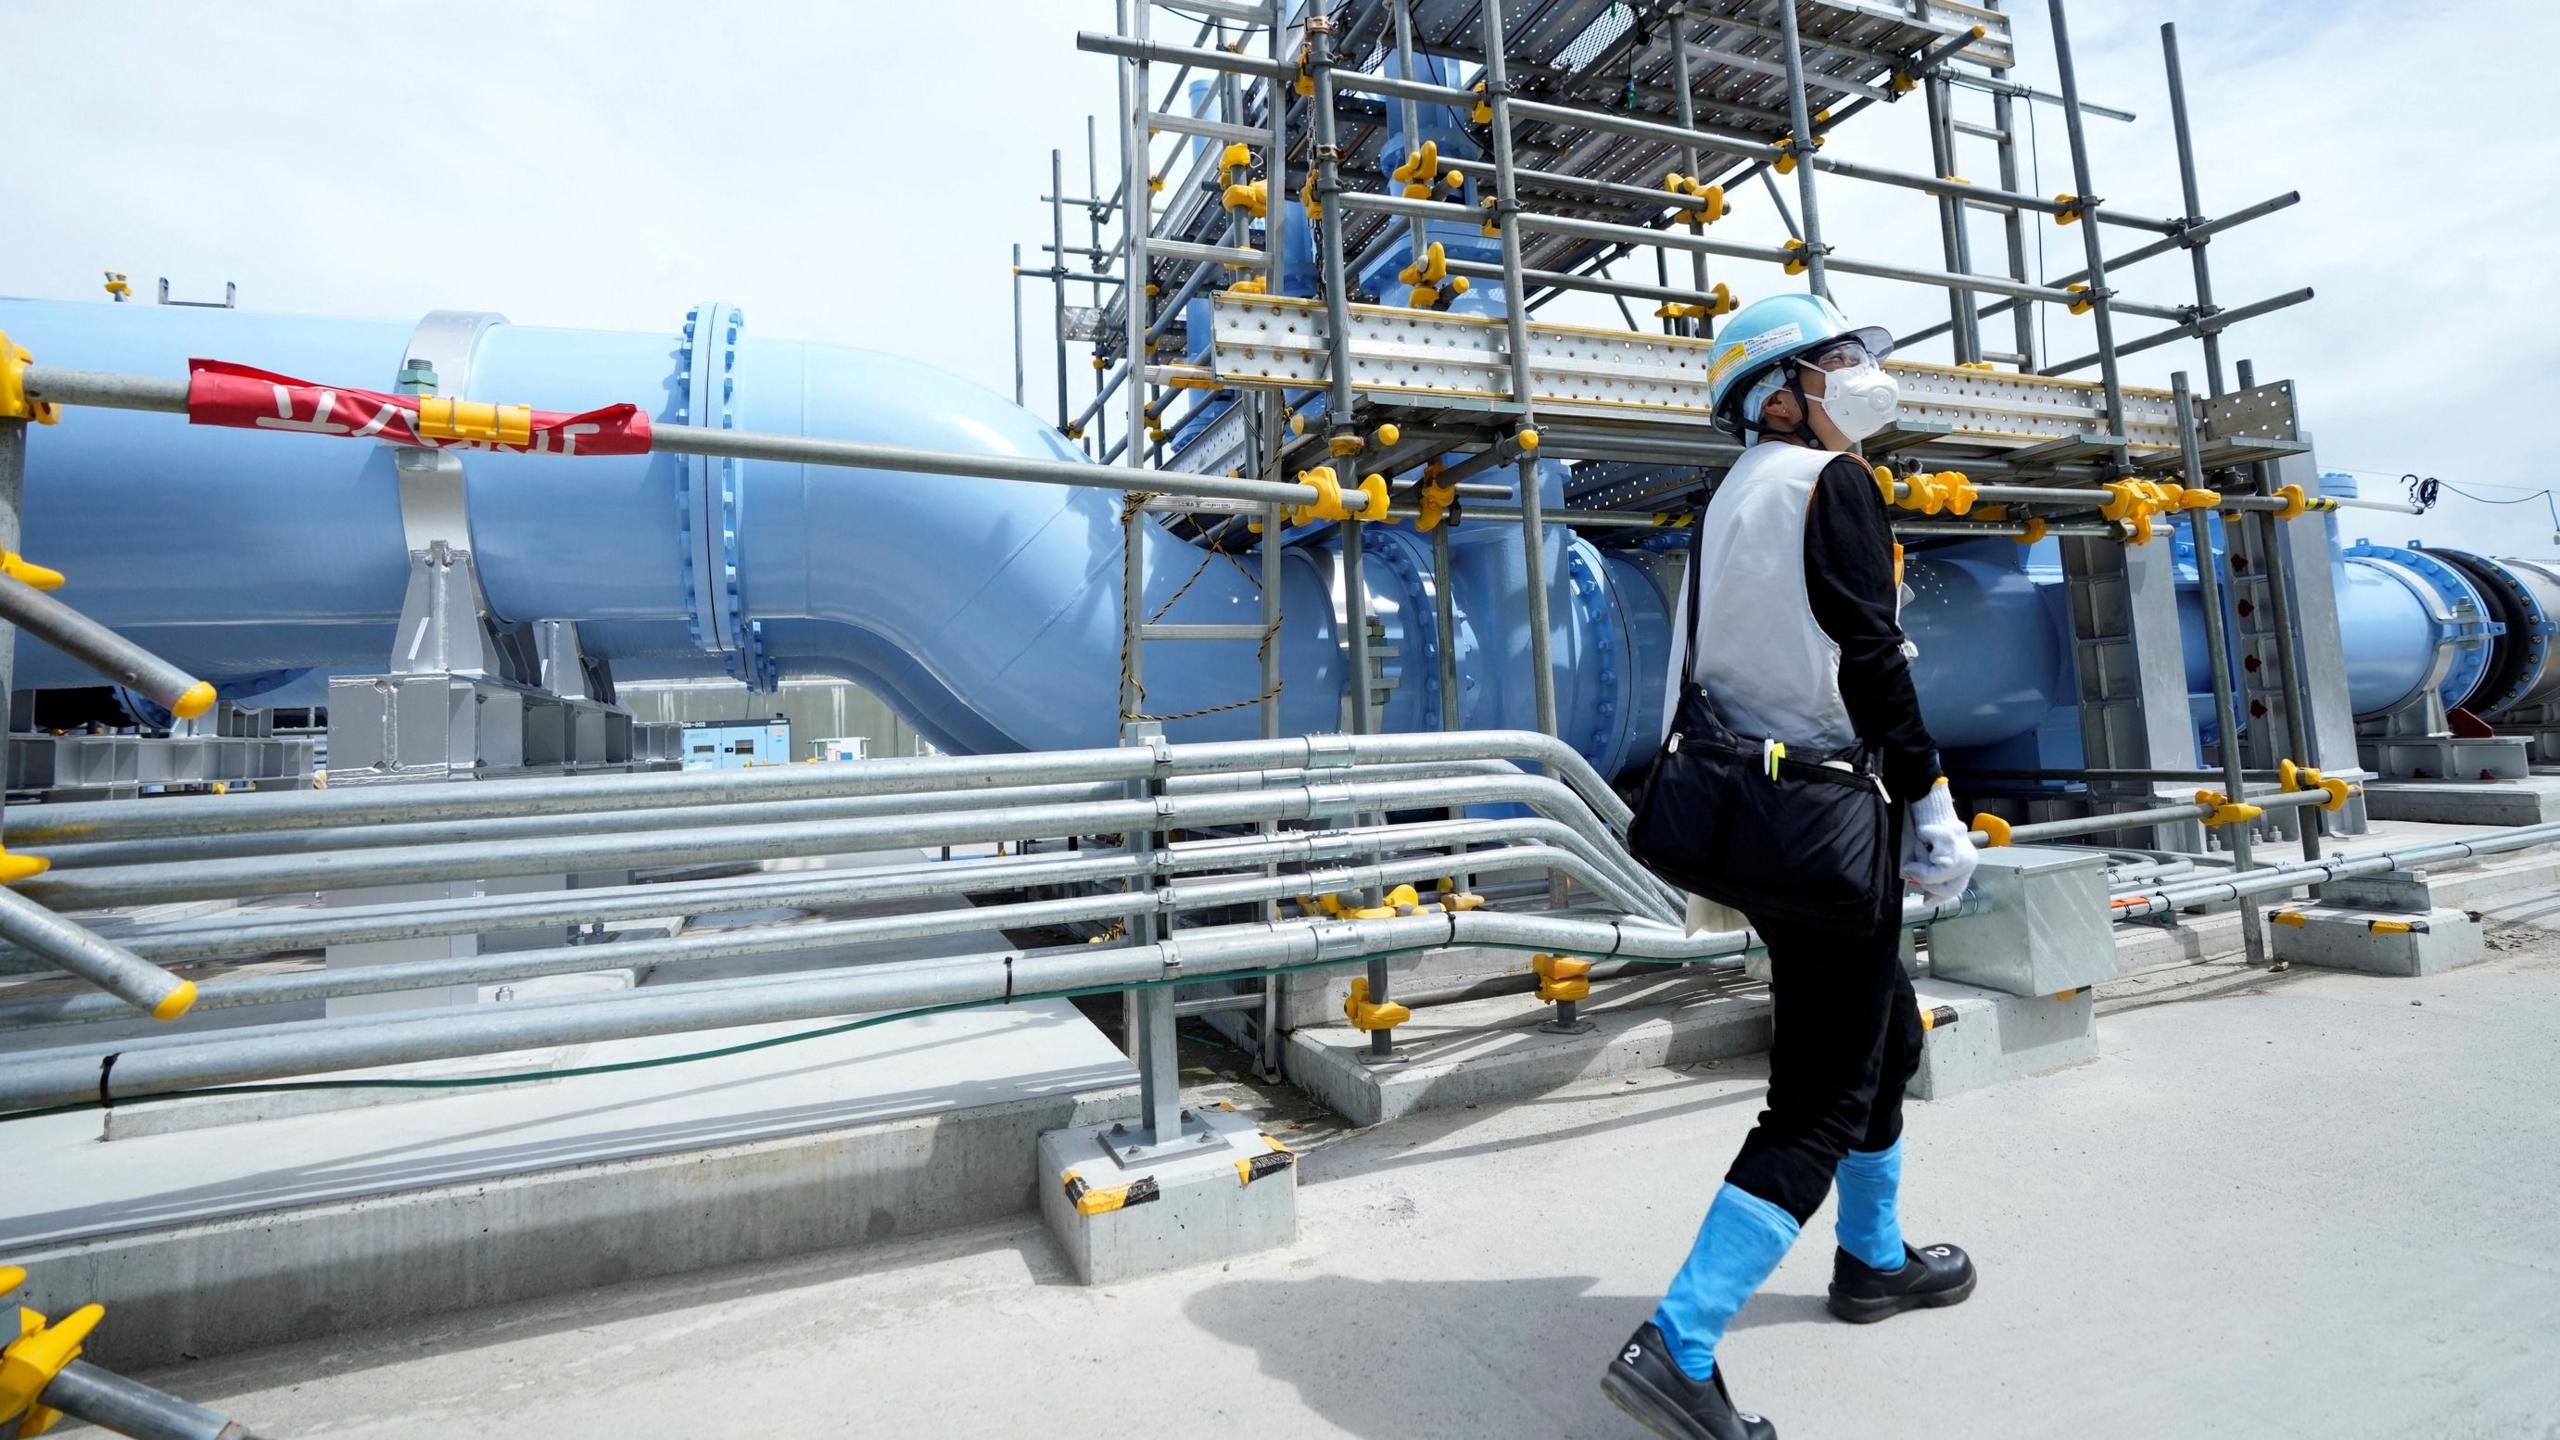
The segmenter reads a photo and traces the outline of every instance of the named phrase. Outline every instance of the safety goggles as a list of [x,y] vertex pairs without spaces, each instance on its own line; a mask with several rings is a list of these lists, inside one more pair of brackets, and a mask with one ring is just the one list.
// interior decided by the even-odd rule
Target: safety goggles
[[1863,364],[1875,364],[1875,358],[1864,343],[1852,338],[1843,338],[1797,357],[1797,364],[1829,372],[1847,370]]

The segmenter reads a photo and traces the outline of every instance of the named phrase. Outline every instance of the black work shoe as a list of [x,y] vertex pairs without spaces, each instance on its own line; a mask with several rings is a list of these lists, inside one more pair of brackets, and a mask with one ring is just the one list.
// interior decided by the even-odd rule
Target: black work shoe
[[1855,1323],[1872,1323],[1909,1309],[1945,1307],[1960,1303],[1974,1292],[1978,1276],[1966,1252],[1952,1245],[1934,1245],[1921,1249],[1905,1245],[1906,1262],[1897,1270],[1876,1270],[1842,1249],[1835,1252],[1834,1276],[1828,1293],[1828,1308],[1834,1316]]
[[1691,1379],[1679,1366],[1666,1339],[1650,1321],[1639,1329],[1608,1366],[1600,1387],[1617,1406],[1666,1440],[1776,1440],[1775,1426],[1759,1416],[1735,1409],[1726,1390],[1721,1364],[1705,1382]]

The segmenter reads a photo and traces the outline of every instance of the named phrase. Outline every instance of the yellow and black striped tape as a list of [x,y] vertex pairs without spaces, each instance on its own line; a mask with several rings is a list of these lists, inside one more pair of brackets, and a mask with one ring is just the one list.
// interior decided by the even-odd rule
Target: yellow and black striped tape
[[1126,1185],[1113,1187],[1093,1187],[1075,1171],[1068,1171],[1062,1178],[1064,1192],[1069,1202],[1079,1214],[1088,1216],[1108,1213],[1160,1199],[1160,1188],[1154,1176],[1143,1177]]

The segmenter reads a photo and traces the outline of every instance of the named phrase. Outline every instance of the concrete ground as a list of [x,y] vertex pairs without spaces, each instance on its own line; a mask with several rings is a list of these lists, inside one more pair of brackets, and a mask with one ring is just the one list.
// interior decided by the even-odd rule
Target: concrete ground
[[[2102,1056],[2076,1068],[1914,1107],[1905,1211],[1915,1240],[1967,1244],[1985,1276],[1968,1305],[1850,1328],[1821,1311],[1831,1247],[1826,1213],[1740,1319],[1723,1352],[1739,1396],[1793,1437],[2560,1436],[2560,1051],[2560,935],[2508,925],[2481,966],[2421,980],[2202,965],[2113,986],[2101,1007]],[[193,1365],[151,1378],[274,1436],[734,1436],[1087,1434],[1622,1437],[1637,1433],[1596,1391],[1599,1367],[1650,1308],[1755,1111],[1765,1072],[1755,1059],[1583,1084],[1521,1103],[1425,1115],[1365,1131],[1302,1129],[1301,1240],[1287,1250],[1096,1290],[1074,1285],[1036,1217],[839,1254],[623,1287]]]

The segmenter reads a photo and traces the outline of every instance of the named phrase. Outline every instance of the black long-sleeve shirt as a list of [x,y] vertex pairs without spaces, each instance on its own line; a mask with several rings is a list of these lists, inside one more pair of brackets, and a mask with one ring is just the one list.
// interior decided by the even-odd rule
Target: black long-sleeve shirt
[[1882,496],[1869,468],[1853,455],[1834,458],[1819,475],[1806,516],[1804,565],[1810,609],[1823,632],[1840,648],[1838,687],[1859,739],[1877,748],[1887,790],[1906,805],[1925,796],[1940,773],[1939,752],[1923,721],[1898,620],[1899,581],[1893,541]]

